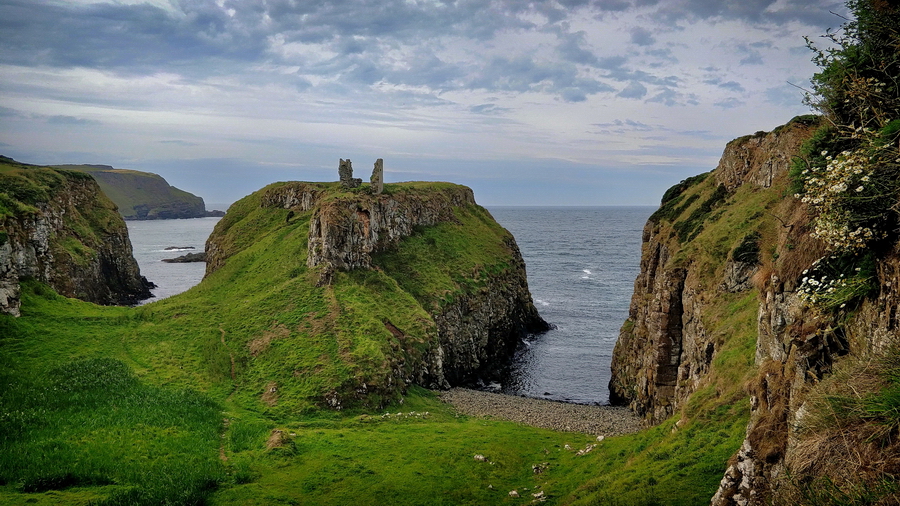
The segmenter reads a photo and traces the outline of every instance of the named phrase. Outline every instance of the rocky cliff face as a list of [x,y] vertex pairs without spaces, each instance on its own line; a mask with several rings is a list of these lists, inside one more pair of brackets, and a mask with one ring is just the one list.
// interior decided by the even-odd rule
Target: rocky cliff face
[[453,302],[431,312],[438,329],[439,343],[435,355],[440,358],[441,374],[435,377],[435,385],[442,387],[462,385],[475,379],[495,379],[499,371],[509,360],[526,335],[547,331],[550,327],[539,315],[533,303],[527,284],[525,265],[514,239],[510,236],[505,239],[511,258],[510,268],[505,272],[488,276],[484,286],[476,292],[457,297]]
[[50,284],[59,294],[101,304],[129,304],[150,296],[148,282],[140,274],[138,266],[133,257],[127,230],[113,203],[105,197],[91,176],[69,171],[9,164],[0,174],[0,189],[4,194],[3,206],[5,212],[0,214],[0,312],[15,315],[19,313],[19,280],[28,277]]
[[416,228],[454,220],[453,208],[475,204],[474,195],[470,189],[463,187],[448,187],[439,191],[424,193],[410,193],[399,197],[388,195],[371,195],[363,194],[329,200],[320,204],[314,212],[310,226],[308,266],[313,267],[324,265],[343,270],[371,267],[371,255],[397,244],[399,240],[412,234]]
[[[803,204],[789,195],[787,174],[791,158],[816,127],[812,119],[802,118],[770,133],[759,133],[729,143],[717,168],[711,174],[688,180],[670,190],[645,227],[640,276],[636,280],[628,321],[623,327],[612,360],[611,400],[628,405],[653,425],[683,410],[695,392],[714,381],[709,370],[727,340],[742,332],[755,343],[745,374],[751,414],[744,442],[731,461],[712,505],[786,504],[797,501],[796,488],[821,473],[856,475],[895,472],[898,458],[893,446],[875,444],[863,429],[810,429],[817,400],[825,388],[838,388],[830,378],[836,369],[852,379],[862,374],[863,364],[875,361],[898,342],[897,308],[900,303],[900,248],[896,247],[878,264],[878,297],[865,300],[857,311],[835,318],[812,311],[796,293],[804,271],[825,254],[825,246],[810,236],[810,214]],[[743,330],[720,323],[742,311],[736,301],[745,296],[755,297],[749,328]],[[839,471],[827,462],[841,462]]]
[[[354,378],[326,396],[326,405],[338,407],[373,394],[383,395],[412,383],[432,388],[445,388],[496,375],[508,361],[527,333],[539,332],[549,328],[536,311],[528,289],[524,263],[513,237],[495,223],[486,210],[476,204],[470,188],[444,183],[410,183],[406,185],[385,185],[385,193],[375,195],[363,188],[346,191],[334,184],[293,182],[274,185],[259,192],[258,201],[259,214],[285,213],[282,224],[308,220],[305,266],[308,279],[326,293],[341,292],[350,279],[344,273],[375,271],[394,279],[398,287],[414,297],[431,320],[425,326],[434,330],[421,335],[409,335],[410,328],[423,325],[399,320],[399,314],[380,317],[396,343],[385,357],[387,377]],[[230,257],[242,249],[225,229],[238,226],[231,209],[207,243],[207,276],[225,267]],[[455,227],[439,240],[446,240],[448,250],[439,251],[432,237],[407,259],[395,260],[405,238],[422,237],[431,227]],[[491,252],[477,251],[478,259],[464,262],[460,271],[446,272],[438,257],[448,253],[453,261],[479,248],[465,245],[466,253],[452,249],[452,242],[484,241]],[[434,271],[426,274],[410,266],[410,262],[423,262],[420,269]],[[341,315],[335,316],[334,326],[341,326]],[[249,207],[238,212],[250,213]]]
[[[678,185],[671,190],[659,211],[651,217],[644,229],[640,275],[636,280],[628,321],[623,328],[616,346],[612,363],[611,398],[614,403],[627,404],[650,423],[658,423],[672,415],[697,388],[717,350],[717,340],[706,330],[708,305],[721,293],[748,291],[750,276],[758,270],[757,259],[747,262],[727,257],[711,265],[717,272],[711,273],[709,264],[694,261],[686,255],[689,234],[681,233],[692,226],[702,230],[704,220],[710,219],[714,206],[723,206],[722,199],[716,201],[715,194],[704,200],[700,196],[684,199],[682,194],[692,185],[707,184],[723,195],[732,194],[742,186],[754,192],[770,190],[774,181],[786,178],[791,157],[814,128],[801,120],[770,133],[761,133],[735,140],[728,144],[717,168],[706,179],[702,177]],[[767,211],[761,208],[753,210],[757,222]],[[708,213],[697,212],[707,204],[710,208]],[[774,191],[783,192],[782,186]]]

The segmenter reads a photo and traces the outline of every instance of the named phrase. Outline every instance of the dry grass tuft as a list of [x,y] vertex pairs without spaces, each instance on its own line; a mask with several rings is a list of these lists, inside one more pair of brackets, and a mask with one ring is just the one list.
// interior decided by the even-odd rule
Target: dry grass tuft
[[758,267],[750,279],[751,283],[759,292],[764,294],[770,285],[772,276],[775,272],[774,267],[768,262]]
[[752,446],[763,460],[769,463],[774,463],[781,460],[787,446],[788,426],[788,414],[791,390],[791,383],[790,372],[784,369],[784,365],[780,362],[769,360],[762,365],[757,376],[747,386],[748,393],[756,398],[758,404],[756,409],[757,421],[747,436]]
[[261,401],[268,406],[273,406],[277,404],[278,398],[278,384],[275,382],[269,382],[266,386],[262,395],[261,396]]
[[269,437],[266,442],[266,449],[269,450],[286,447],[292,443],[290,436],[283,431],[279,429],[273,429]]
[[855,504],[900,505],[900,497],[897,493],[897,480],[900,475],[900,434],[895,424],[882,423],[869,419],[862,400],[885,389],[885,362],[877,360],[847,357],[836,366],[833,374],[819,384],[809,393],[806,404],[806,414],[799,419],[795,428],[795,442],[785,459],[789,481],[776,488],[773,505],[806,504],[814,497],[816,504]]

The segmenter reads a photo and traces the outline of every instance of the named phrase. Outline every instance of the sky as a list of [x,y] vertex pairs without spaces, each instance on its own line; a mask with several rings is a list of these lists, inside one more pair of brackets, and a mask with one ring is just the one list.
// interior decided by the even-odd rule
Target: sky
[[728,140],[762,130],[768,131],[811,109],[803,104],[803,90],[816,70],[804,37],[823,47],[825,30],[839,27],[847,11],[842,2],[827,0],[556,0],[552,1],[394,0],[199,0],[99,1],[0,0],[0,154],[33,164],[89,163],[152,172],[212,203],[230,203],[270,183],[289,180],[334,181],[340,158],[352,160],[355,175],[367,182],[376,158],[384,159],[385,181],[448,181],[470,186],[481,205],[657,205],[665,189],[687,177],[714,169]]

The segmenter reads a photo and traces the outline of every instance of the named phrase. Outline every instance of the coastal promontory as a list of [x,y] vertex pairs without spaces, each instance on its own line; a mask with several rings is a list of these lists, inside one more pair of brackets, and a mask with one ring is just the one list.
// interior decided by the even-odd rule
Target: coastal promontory
[[60,165],[54,167],[88,173],[96,180],[102,190],[117,206],[119,211],[126,220],[180,219],[222,215],[222,211],[207,211],[203,198],[170,185],[164,178],[157,174],[133,170],[117,169],[107,165]]

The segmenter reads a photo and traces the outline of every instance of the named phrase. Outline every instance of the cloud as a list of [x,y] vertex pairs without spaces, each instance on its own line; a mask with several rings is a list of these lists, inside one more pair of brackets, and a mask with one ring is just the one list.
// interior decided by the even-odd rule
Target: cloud
[[651,66],[662,66],[668,64],[676,64],[680,62],[674,55],[670,48],[659,48],[655,49],[649,49],[644,53],[647,54],[663,61],[659,63],[651,63]]
[[642,46],[649,46],[654,44],[656,40],[653,36],[651,31],[643,27],[635,27],[630,30],[631,40],[632,43]]
[[629,98],[638,99],[643,98],[648,92],[647,88],[637,81],[631,81],[617,96],[625,98]]
[[491,103],[485,103],[483,104],[476,105],[469,107],[469,111],[478,114],[483,114],[492,115],[501,113],[509,111],[511,109],[497,106],[497,104]]
[[745,88],[739,83],[735,81],[729,81],[725,82],[720,78],[712,78],[704,81],[704,83],[716,86],[723,89],[736,92],[744,92]]
[[574,64],[567,62],[536,62],[532,57],[520,56],[512,58],[497,56],[480,70],[475,79],[467,85],[472,89],[499,90],[523,93],[543,91],[559,95],[565,102],[583,102],[588,95],[605,91],[610,92],[615,90],[611,86],[593,78],[580,76]]
[[746,104],[744,101],[734,98],[728,98],[714,103],[715,106],[724,109],[730,109],[742,106]]
[[260,56],[264,48],[263,39],[244,29],[212,2],[184,2],[179,16],[149,4],[125,5],[108,3],[86,4],[65,4],[12,0],[0,5],[0,19],[4,19],[3,31],[15,30],[15,37],[4,37],[0,44],[2,63],[25,64],[38,64],[63,67],[84,66],[133,72],[211,59],[250,61]]
[[180,140],[162,140],[157,142],[161,144],[172,145],[184,147],[190,147],[197,146],[197,143]]
[[583,47],[585,43],[585,31],[580,31],[575,33],[561,33],[558,37],[562,40],[558,48],[559,54],[566,60],[575,63],[590,65],[598,65],[598,60],[595,54]]
[[666,130],[662,127],[658,126],[654,127],[640,121],[628,119],[624,120],[619,119],[606,123],[595,123],[590,126],[599,127],[603,133],[623,134],[629,132],[647,132],[657,130]]
[[[175,173],[186,157],[196,160],[219,158],[233,160],[229,176],[239,177],[244,168],[268,167],[264,177],[291,178],[270,167],[297,164],[298,154],[310,166],[326,164],[331,178],[337,158],[351,156],[408,157],[407,173],[421,170],[436,177],[478,180],[486,159],[520,166],[523,160],[561,159],[599,173],[609,167],[681,166],[704,167],[721,153],[721,138],[773,127],[803,108],[783,81],[802,82],[806,69],[814,70],[801,39],[842,22],[833,16],[814,14],[836,3],[829,0],[557,0],[550,2],[515,0],[335,0],[324,2],[289,0],[151,0],[1,0],[0,9],[0,117],[0,140],[34,157],[69,163],[77,155],[92,162],[145,161],[148,142]],[[421,161],[445,158],[447,167],[470,167],[445,173],[420,166]],[[208,184],[209,172],[197,177],[196,186]],[[253,173],[253,184],[270,182]]]
[[22,113],[15,109],[4,107],[0,107],[0,117],[19,117],[23,116]]
[[791,22],[798,22],[811,26],[817,26],[823,29],[840,25],[842,21],[831,12],[843,14],[848,11],[841,0],[668,0],[657,4],[661,6],[652,14],[656,19],[672,23],[685,21],[694,22],[701,20],[736,20],[757,25],[771,23],[785,24]]
[[46,122],[51,124],[64,125],[96,125],[101,123],[97,121],[65,115],[54,115],[46,117]]

